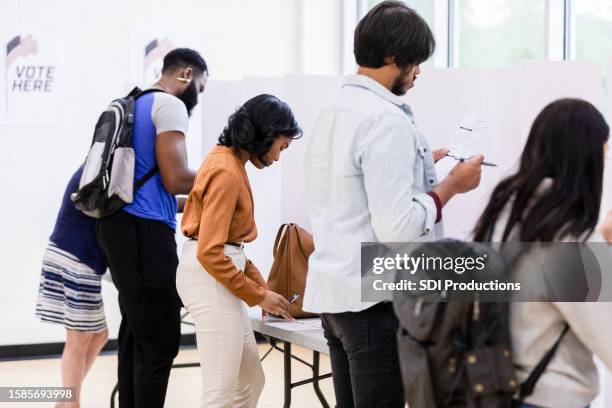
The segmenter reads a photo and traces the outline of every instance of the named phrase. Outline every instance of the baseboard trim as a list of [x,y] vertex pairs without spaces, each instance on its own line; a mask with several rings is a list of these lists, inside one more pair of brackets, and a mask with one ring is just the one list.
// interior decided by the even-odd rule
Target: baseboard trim
[[[65,342],[57,342],[55,343],[44,343],[17,345],[10,345],[0,346],[0,361],[29,360],[34,359],[53,358],[57,358],[61,356]],[[180,341],[181,347],[192,347],[196,345],[195,334],[183,334]],[[117,352],[118,344],[116,339],[110,339],[100,354],[112,354]],[[255,335],[258,344],[267,342],[265,338],[256,332]]]
[[[0,361],[35,359],[50,358],[58,358],[62,353],[65,342],[57,342],[55,343],[46,343],[0,346]],[[113,353],[117,351],[118,344],[116,339],[110,339],[102,350],[102,354]],[[195,339],[195,334],[183,334],[181,337],[181,346],[193,346],[196,344]]]

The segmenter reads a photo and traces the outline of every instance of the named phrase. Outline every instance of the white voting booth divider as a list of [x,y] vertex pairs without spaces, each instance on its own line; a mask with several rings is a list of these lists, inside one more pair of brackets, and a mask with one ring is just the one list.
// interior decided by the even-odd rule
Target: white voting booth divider
[[[586,99],[601,109],[603,100],[599,70],[597,64],[558,62],[527,62],[518,67],[505,69],[426,69],[416,82],[415,88],[407,93],[406,100],[414,111],[417,124],[428,139],[432,149],[444,147],[463,117],[469,113],[475,113],[489,120],[491,126],[488,144],[484,152],[487,161],[496,163],[499,167],[483,167],[481,185],[477,190],[455,198],[444,208],[444,224],[446,235],[459,238],[467,238],[481,212],[488,201],[491,191],[500,180],[515,171],[532,122],[544,106],[556,99],[564,97],[573,97]],[[612,187],[609,183],[604,195],[609,203]],[[569,78],[581,78],[575,82]]]
[[304,188],[304,158],[309,139],[309,135],[317,115],[321,108],[335,96],[340,88],[342,81],[342,77],[338,76],[295,76],[285,77],[285,92],[284,99],[291,106],[304,134],[303,138],[297,141],[285,152],[286,156],[282,160],[282,195],[283,199],[282,206],[282,222],[296,222],[310,231],[310,222],[307,209],[308,198]]

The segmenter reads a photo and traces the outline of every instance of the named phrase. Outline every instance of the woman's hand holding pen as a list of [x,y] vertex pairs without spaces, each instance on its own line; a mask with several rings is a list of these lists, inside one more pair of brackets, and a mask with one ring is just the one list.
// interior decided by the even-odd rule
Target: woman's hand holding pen
[[289,310],[290,302],[278,293],[268,290],[264,299],[259,305],[262,309],[262,317],[265,321],[267,312],[273,315],[279,316],[287,320],[292,322],[296,320],[289,314]]

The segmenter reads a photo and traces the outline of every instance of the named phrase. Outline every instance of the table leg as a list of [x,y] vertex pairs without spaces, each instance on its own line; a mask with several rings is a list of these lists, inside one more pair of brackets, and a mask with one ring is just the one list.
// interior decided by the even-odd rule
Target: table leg
[[284,408],[289,408],[291,404],[291,358],[292,360],[291,351],[291,343],[286,341],[285,340],[283,349],[284,355]]
[[319,378],[319,371],[320,353],[317,351],[313,351],[313,387],[316,394],[320,401],[323,408],[330,408],[320,388],[319,381],[318,376]]

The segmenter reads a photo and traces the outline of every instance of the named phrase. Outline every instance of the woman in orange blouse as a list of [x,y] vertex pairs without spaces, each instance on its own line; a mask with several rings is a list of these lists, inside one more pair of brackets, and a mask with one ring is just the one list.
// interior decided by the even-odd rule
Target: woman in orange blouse
[[245,255],[241,243],[253,241],[258,236],[254,218],[253,198],[245,166],[250,161],[258,170],[272,165],[293,140],[301,136],[301,131],[289,106],[272,95],[260,95],[249,100],[233,114],[219,139],[219,143],[209,153],[199,170],[185,206],[182,222],[183,234],[191,239],[185,243],[177,273],[177,287],[181,300],[195,321],[197,344],[202,373],[202,407],[213,408],[228,407],[255,407],[264,384],[264,376],[253,331],[245,307],[259,305],[264,311],[293,320],[288,312],[290,303],[283,297],[267,289],[266,283],[256,266]]

